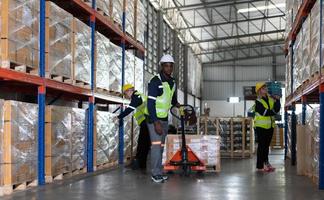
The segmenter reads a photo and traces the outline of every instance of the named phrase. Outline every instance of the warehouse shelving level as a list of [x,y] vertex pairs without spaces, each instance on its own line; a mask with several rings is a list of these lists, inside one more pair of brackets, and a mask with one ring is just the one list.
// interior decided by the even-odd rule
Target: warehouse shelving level
[[[91,89],[81,87],[45,78],[45,14],[46,10],[45,6],[46,0],[40,0],[40,22],[39,46],[40,50],[39,67],[39,76],[20,72],[10,69],[0,68],[0,80],[2,80],[1,89],[25,93],[38,95],[38,105],[39,109],[38,126],[38,135],[39,139],[38,146],[38,184],[41,185],[45,184],[45,171],[44,167],[45,163],[45,100],[46,96],[50,96],[72,100],[79,100],[89,102],[88,114],[87,143],[87,172],[93,172],[93,149],[94,115],[94,102],[106,104],[119,104],[128,103],[128,101],[118,96],[96,93],[94,88],[95,56],[95,32],[97,31],[109,38],[111,42],[122,47],[122,86],[125,81],[125,49],[133,49],[138,56],[144,58],[145,47],[125,33],[125,22],[126,14],[124,5],[122,26],[117,25],[114,21],[107,18],[96,11],[96,1],[93,0],[91,6],[87,3],[81,0],[71,0],[67,2],[66,0],[51,0],[57,5],[70,13],[75,17],[89,25],[91,29]],[[123,164],[124,159],[123,154],[123,121],[120,125],[119,144],[119,163]],[[124,4],[127,2],[124,0]]]
[[[324,78],[322,75],[323,71],[321,67],[317,72],[317,74],[315,74],[306,81],[298,88],[294,92],[292,87],[291,89],[293,92],[286,97],[284,121],[285,121],[285,141],[287,141],[288,129],[288,110],[292,110],[291,119],[292,117],[291,138],[292,142],[291,147],[291,164],[294,165],[296,164],[296,146],[297,118],[295,112],[296,107],[294,106],[298,103],[302,103],[302,124],[305,125],[306,123],[306,114],[307,104],[314,103],[320,103],[320,134],[319,132],[320,139],[319,146],[320,150],[319,153],[320,157],[319,162],[319,178],[318,183],[319,189],[324,189]],[[284,50],[287,57],[288,49],[291,53],[289,59],[293,60],[294,53],[293,52],[293,47],[296,37],[299,32],[306,17],[309,15],[312,8],[315,4],[317,0],[304,0],[301,5],[298,11],[294,22],[285,42],[285,48]],[[323,24],[322,7],[323,0],[319,0],[320,2],[320,47],[320,55],[324,55],[322,53],[322,40],[323,42],[322,28]],[[320,66],[323,66],[323,58],[320,56]],[[286,142],[285,147],[285,156],[287,153],[287,149],[288,147]],[[291,72],[293,68],[293,62],[291,62]],[[294,80],[293,75],[292,76],[291,80]]]

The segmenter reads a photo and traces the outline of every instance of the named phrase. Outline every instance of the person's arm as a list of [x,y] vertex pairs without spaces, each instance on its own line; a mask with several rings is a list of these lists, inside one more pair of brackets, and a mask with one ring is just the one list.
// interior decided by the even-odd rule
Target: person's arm
[[156,112],[156,99],[158,95],[159,87],[159,81],[154,78],[149,82],[148,87],[148,96],[147,105],[150,118],[153,122],[157,121],[158,120]]
[[139,95],[133,95],[130,103],[127,107],[118,117],[120,119],[122,119],[128,115],[132,112],[140,105],[141,105],[142,101],[142,100]]
[[274,112],[274,110],[266,109],[262,104],[262,103],[257,100],[255,102],[255,112],[256,112],[263,116],[274,116],[278,113]]

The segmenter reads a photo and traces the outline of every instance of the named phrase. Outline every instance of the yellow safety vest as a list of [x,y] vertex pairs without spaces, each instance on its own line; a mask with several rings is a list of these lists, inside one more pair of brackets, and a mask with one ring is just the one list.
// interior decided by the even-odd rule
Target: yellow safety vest
[[137,107],[135,112],[134,115],[133,115],[136,120],[138,125],[140,125],[144,120],[145,122],[145,112],[147,100],[147,97],[144,95],[138,92],[135,93],[135,94],[140,96],[142,100],[142,104]]
[[[159,88],[163,88],[163,92],[161,96],[156,97],[156,113],[158,118],[164,118],[168,117],[168,115],[169,111],[172,106],[172,98],[175,92],[175,90],[176,86],[174,82],[174,85],[171,90],[169,83],[167,82],[162,82],[162,80],[160,76],[160,74],[157,74],[159,75],[155,75],[161,80],[162,84],[162,85],[159,86]],[[148,111],[148,109],[147,108],[145,114],[149,114]]]
[[[255,112],[254,122],[254,126],[266,129],[274,128],[275,126],[275,120],[274,116],[264,116],[261,114],[257,112]],[[268,97],[270,108],[269,107],[266,101],[261,98],[256,100],[258,101],[262,104],[264,108],[268,110],[272,110],[274,107],[274,100],[270,97]]]

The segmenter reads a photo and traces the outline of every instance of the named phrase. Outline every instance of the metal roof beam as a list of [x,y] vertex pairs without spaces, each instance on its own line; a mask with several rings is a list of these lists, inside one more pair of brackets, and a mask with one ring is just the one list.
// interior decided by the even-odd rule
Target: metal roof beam
[[223,25],[239,23],[246,22],[261,20],[268,19],[284,17],[286,15],[282,14],[279,14],[281,15],[266,16],[256,18],[246,19],[242,19],[235,21],[231,21],[225,22],[215,23],[200,25],[195,25],[188,27],[179,28],[176,30],[183,30],[199,28],[211,27],[215,26],[219,26]]
[[223,48],[213,49],[205,51],[202,51],[201,53],[195,54],[197,55],[201,55],[217,53],[225,52],[230,51],[246,49],[252,48],[265,47],[279,46],[284,45],[284,39],[279,39],[281,40],[271,41],[263,42],[247,44],[242,44],[240,45],[227,47]]
[[233,39],[248,37],[258,36],[263,35],[271,34],[285,32],[285,29],[281,29],[281,30],[268,31],[264,32],[251,33],[249,34],[237,35],[225,37],[212,38],[203,40],[199,40],[194,42],[189,42],[185,44],[192,44],[199,43],[210,42],[226,40]]
[[208,65],[217,64],[225,62],[238,61],[243,60],[254,59],[267,57],[278,56],[284,56],[284,55],[283,51],[282,53],[277,53],[265,54],[253,56],[244,57],[240,57],[227,59],[215,61],[208,62],[204,62],[201,64]]

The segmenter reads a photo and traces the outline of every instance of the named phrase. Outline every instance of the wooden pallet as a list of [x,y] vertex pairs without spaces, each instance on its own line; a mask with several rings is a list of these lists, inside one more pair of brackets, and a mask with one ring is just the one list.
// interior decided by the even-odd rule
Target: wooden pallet
[[32,187],[38,186],[38,180],[32,180],[28,181],[11,185],[8,185],[0,186],[0,196],[7,195],[9,195],[16,191],[26,190],[27,188]]
[[73,80],[73,85],[84,88],[88,89],[92,89],[91,88],[90,84],[83,81],[77,80]]
[[20,72],[36,75],[38,75],[38,69],[36,69],[33,67],[28,66],[24,64],[16,63],[18,62],[8,61],[2,61],[1,68],[9,69]]
[[78,169],[73,170],[69,172],[66,172],[51,176],[45,176],[45,182],[47,183],[51,183],[55,181],[63,180],[67,178],[71,178],[71,177],[87,173],[87,169],[85,166],[84,168]]
[[45,75],[46,78],[54,80],[60,82],[69,84],[73,84],[73,80],[69,77],[62,76],[58,75],[49,74],[47,71]]
[[106,169],[112,169],[117,167],[118,165],[118,161],[114,161],[116,162],[111,162],[107,163],[99,164],[95,166],[94,167],[94,171]]

